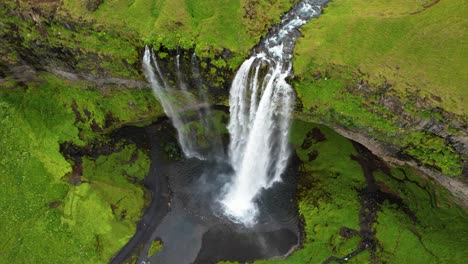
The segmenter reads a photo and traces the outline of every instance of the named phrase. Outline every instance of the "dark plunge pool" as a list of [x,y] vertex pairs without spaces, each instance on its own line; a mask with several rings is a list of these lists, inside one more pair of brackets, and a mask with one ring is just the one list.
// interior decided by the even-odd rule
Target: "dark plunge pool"
[[[255,225],[250,227],[235,223],[224,216],[219,201],[225,186],[231,179],[232,168],[220,158],[213,160],[205,160],[178,158],[169,158],[167,144],[176,145],[175,132],[169,122],[165,120],[143,128],[127,127],[120,130],[117,135],[134,138],[138,142],[146,141],[150,148],[152,162],[149,174],[145,180],[145,184],[153,193],[152,201],[138,224],[136,234],[114,258],[111,263],[120,263],[133,256],[138,255],[138,262],[178,264],[191,263],[216,263],[223,260],[238,261],[252,261],[258,259],[267,259],[286,255],[297,247],[301,241],[297,206],[295,200],[296,181],[295,176],[295,167],[297,163],[293,157],[291,164],[283,176],[283,181],[275,184],[269,189],[262,191],[256,202],[260,212]],[[149,246],[156,240],[160,240],[164,247],[157,253],[148,257]]]

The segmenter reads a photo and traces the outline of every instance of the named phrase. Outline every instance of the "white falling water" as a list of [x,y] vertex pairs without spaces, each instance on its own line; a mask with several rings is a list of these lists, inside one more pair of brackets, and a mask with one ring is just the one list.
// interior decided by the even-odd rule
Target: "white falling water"
[[[234,221],[242,223],[248,226],[255,224],[258,211],[255,200],[261,191],[270,187],[276,182],[281,181],[281,177],[287,166],[289,156],[288,141],[290,122],[290,116],[294,102],[294,92],[291,86],[286,82],[286,78],[292,76],[291,59],[295,41],[300,34],[297,29],[312,18],[319,15],[321,8],[328,0],[303,0],[284,16],[279,26],[272,29],[258,47],[261,51],[251,57],[242,64],[232,83],[229,100],[231,117],[228,127],[231,140],[229,148],[229,160],[234,170],[233,180],[226,188],[221,201],[226,215]],[[180,54],[175,57],[178,90],[170,86],[159,66],[154,53],[146,46],[143,61],[143,68],[154,92],[177,131],[180,145],[186,157],[206,158],[197,149],[197,142],[192,133],[186,131],[186,122],[183,113],[191,108],[196,109],[200,122],[206,130],[205,138],[219,146],[221,139],[212,137],[209,132],[213,130],[213,124],[209,123],[210,113],[205,93],[200,82],[195,81],[199,91],[197,100],[189,91],[180,70]],[[192,56],[192,75],[199,76],[197,56]],[[220,156],[221,151],[211,148],[212,155]]]
[[169,85],[167,80],[158,64],[155,54],[146,46],[143,61],[143,69],[155,95],[161,104],[166,114],[170,119],[177,132],[178,137],[178,141],[185,156],[188,158],[194,157],[200,159],[205,159],[204,155],[200,153],[196,135],[197,134],[187,130],[187,119],[185,115],[191,111],[196,111],[200,122],[203,115],[199,110],[207,105],[207,102],[196,100],[192,94],[188,92],[186,84],[180,71],[179,54],[176,58],[175,64],[177,77],[177,87],[173,87]]
[[[286,78],[292,75],[290,58],[297,34],[296,29],[320,13],[320,6],[310,4],[314,1],[302,1],[293,16],[288,16],[284,18],[278,32],[264,40],[262,48],[264,51],[251,57],[242,64],[233,81],[230,92],[230,112],[231,116],[228,128],[230,133],[231,141],[229,148],[230,161],[235,173],[233,180],[227,187],[227,191],[221,201],[226,215],[235,221],[250,226],[254,224],[258,215],[258,209],[254,200],[263,189],[269,188],[276,182],[281,181],[281,176],[287,166],[289,156],[288,141],[290,122],[290,116],[294,102],[294,92],[291,86],[286,82]],[[267,68],[267,74],[263,77],[259,77],[259,70]]]

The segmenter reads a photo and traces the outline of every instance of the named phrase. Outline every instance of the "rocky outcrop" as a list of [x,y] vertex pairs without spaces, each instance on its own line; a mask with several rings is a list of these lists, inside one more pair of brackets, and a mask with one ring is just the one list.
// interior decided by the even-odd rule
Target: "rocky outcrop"
[[432,168],[422,165],[409,157],[402,156],[400,155],[401,151],[397,146],[380,141],[361,132],[353,131],[344,127],[332,126],[334,130],[343,136],[361,144],[371,151],[375,155],[381,158],[391,164],[399,166],[407,165],[420,171],[419,175],[424,178],[428,177],[434,180],[438,183],[446,188],[455,198],[457,202],[461,205],[464,210],[468,211],[468,183],[466,178],[457,179],[440,173],[435,172]]

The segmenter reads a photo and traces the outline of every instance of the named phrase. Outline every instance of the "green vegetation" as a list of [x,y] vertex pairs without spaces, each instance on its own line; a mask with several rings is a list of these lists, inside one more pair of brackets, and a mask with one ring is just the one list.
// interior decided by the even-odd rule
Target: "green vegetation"
[[343,81],[339,76],[331,75],[327,77],[323,77],[316,79],[309,76],[296,83],[295,87],[304,107],[304,111],[308,110],[309,115],[304,118],[331,124],[343,125],[349,129],[356,129],[359,131],[365,131],[375,138],[379,139],[384,142],[389,142],[398,146],[402,147],[403,152],[412,156],[422,163],[433,167],[439,170],[444,174],[456,177],[461,177],[462,167],[462,161],[459,154],[441,138],[429,133],[407,130],[397,123],[398,115],[389,111],[381,106],[375,105],[361,97],[349,93]]
[[82,183],[77,186],[72,186],[64,200],[61,224],[73,232],[73,240],[86,246],[84,250],[85,255],[75,260],[91,263],[107,263],[112,256],[122,247],[123,247],[135,232],[135,225],[141,215],[144,204],[144,193],[143,188],[132,183],[135,179],[140,180],[145,177],[149,169],[149,158],[143,151],[139,150],[133,145],[128,145],[118,152],[107,156],[101,156],[95,160],[88,158],[83,158],[83,168]]
[[272,1],[260,0],[224,1],[212,0],[204,0],[200,1],[186,0],[167,1],[163,0],[152,1],[148,0],[137,0],[105,1],[93,12],[89,11],[83,1],[67,0],[58,10],[58,14],[64,17],[71,17],[76,20],[92,22],[96,27],[105,29],[116,28],[124,32],[134,32],[136,37],[146,44],[151,44],[157,47],[161,45],[173,49],[180,47],[187,49],[192,48],[195,44],[197,55],[204,57],[213,57],[222,53],[224,48],[230,49],[236,56],[230,64],[234,69],[272,24],[279,21],[281,15],[291,7],[295,0],[278,0]]
[[[351,159],[351,155],[358,155],[350,142],[327,127],[299,121],[294,121],[291,133],[291,141],[299,157],[304,163],[301,167],[301,174],[299,178],[299,211],[304,218],[306,239],[303,247],[285,259],[258,261],[254,263],[322,263],[330,256],[342,258],[357,249],[360,239],[359,234],[344,237],[339,230],[344,227],[359,231],[360,197],[358,192],[366,186],[362,169],[357,162]],[[424,180],[407,168],[393,168],[389,176],[379,170],[373,173],[381,192],[396,195],[402,199],[404,205],[400,206],[385,201],[381,204],[376,221],[372,226],[378,241],[375,258],[381,263],[458,263],[463,262],[468,255],[464,249],[468,240],[466,226],[468,219],[466,214],[450,200],[450,196],[446,190],[432,182]],[[372,263],[369,249],[352,258],[346,263]],[[412,220],[403,209],[406,204],[415,215],[416,221]]]
[[[356,190],[364,187],[364,179],[359,165],[350,159],[350,155],[355,153],[353,147],[349,141],[323,126],[318,127],[326,137],[325,141],[319,141],[307,135],[314,125],[300,121],[294,121],[291,131],[291,141],[299,158],[304,162],[299,179],[299,210],[304,219],[306,236],[303,247],[285,260],[259,261],[257,263],[303,263],[310,260],[310,263],[321,263],[333,254],[344,255],[348,254],[357,247],[359,240],[354,238],[348,240],[338,236],[339,230],[342,226],[354,229],[359,229],[359,198]],[[319,154],[314,161],[309,161],[309,154],[315,151]]]
[[[118,142],[114,153],[97,157],[82,157],[82,172],[77,183],[72,184],[77,174],[74,161],[65,159],[60,150],[61,143],[71,143],[79,147],[88,147],[98,143],[113,144],[106,134],[126,124],[152,121],[164,113],[149,89],[133,90],[108,86],[99,88],[92,82],[70,82],[45,73],[34,75],[38,79],[18,83],[8,76],[10,67],[26,62],[38,68],[53,66],[60,70],[84,73],[97,78],[114,76],[135,79],[141,78],[140,62],[141,48],[146,44],[169,49],[196,47],[197,56],[212,58],[209,62],[202,60],[201,65],[219,86],[226,80],[216,68],[236,68],[259,39],[296,0],[243,0],[239,1],[191,0],[131,0],[105,1],[92,10],[83,1],[65,0],[61,1],[16,1],[21,7],[14,12],[15,1],[0,2],[0,156],[0,233],[4,236],[0,245],[0,263],[105,263],[132,235],[145,203],[145,193],[139,184],[149,169],[148,153],[127,142]],[[305,37],[299,40],[293,60],[297,77],[295,86],[304,110],[298,116],[304,119],[348,128],[402,148],[401,154],[407,154],[447,175],[460,177],[462,169],[462,157],[441,138],[427,132],[403,128],[403,124],[414,124],[414,120],[401,120],[401,116],[381,103],[383,97],[394,97],[404,103],[403,108],[413,119],[444,121],[445,116],[437,108],[455,114],[453,118],[466,123],[467,55],[465,21],[466,6],[460,1],[334,0],[319,18],[306,25],[303,30]],[[306,236],[303,247],[284,260],[260,261],[256,263],[321,263],[331,256],[344,257],[359,246],[359,234],[347,237],[340,234],[341,229],[359,230],[360,192],[366,185],[361,167],[350,156],[358,154],[350,142],[326,127],[295,120],[291,133],[291,142],[303,164],[300,170],[298,203],[300,212],[304,219]],[[390,176],[382,171],[373,172],[380,190],[400,198],[405,208],[387,201],[379,204],[377,220],[372,226],[377,241],[375,258],[388,263],[461,263],[467,259],[467,215],[453,204],[447,191],[429,180],[423,180],[408,168],[393,168]],[[372,256],[368,249],[351,259],[348,263],[369,263]],[[226,113],[215,111],[216,130],[225,132]],[[166,143],[165,148],[169,156],[180,157],[176,144]],[[150,256],[162,248],[162,244],[156,240],[150,247]],[[199,124],[191,124],[187,128],[199,132],[204,129]],[[324,135],[325,141],[313,133],[314,129]],[[159,57],[169,57],[169,53],[160,52]],[[30,11],[34,5],[40,12]],[[415,219],[403,208],[413,212]]]
[[400,263],[404,262],[419,263],[460,263],[468,257],[468,253],[462,248],[468,243],[466,226],[468,219],[466,213],[456,206],[451,204],[450,195],[447,190],[431,182],[427,182],[415,175],[395,168],[392,173],[395,177],[399,174],[405,179],[402,183],[378,173],[376,178],[382,185],[397,193],[407,204],[417,217],[417,222],[413,221],[400,211],[396,206],[385,203],[378,215],[377,224],[375,228],[377,237],[381,243],[379,254],[380,258],[388,263]]
[[[350,68],[356,72],[360,71],[365,74],[364,78],[373,86],[380,86],[385,80],[392,85],[392,93],[404,98],[416,93],[429,101],[431,105],[440,107],[450,112],[460,115],[467,115],[465,98],[468,76],[462,73],[468,68],[467,57],[465,16],[467,9],[463,2],[428,0],[410,2],[402,0],[393,0],[389,1],[379,0],[373,1],[355,0],[351,1],[337,0],[331,2],[320,17],[303,27],[304,38],[300,39],[296,48],[295,69],[298,76],[306,76],[318,69],[327,68],[330,64]],[[310,65],[311,60],[316,64]]]
[[429,132],[424,132],[421,124],[441,122],[444,130],[457,135],[463,134],[462,127],[455,128],[452,124],[464,124],[468,119],[465,100],[466,92],[467,74],[463,74],[468,67],[466,59],[468,55],[466,46],[465,19],[466,7],[460,1],[445,1],[429,0],[408,2],[400,0],[383,1],[383,0],[370,1],[355,0],[349,1],[338,0],[330,2],[323,15],[303,27],[304,38],[299,39],[295,52],[294,64],[297,77],[296,86],[299,97],[303,104],[303,111],[310,114],[307,119],[320,121],[335,126],[342,126],[359,133],[367,134],[385,143],[390,143],[401,148],[403,154],[409,154],[421,164],[431,167],[446,175],[461,177],[463,159],[446,140]]
[[128,33],[118,31],[114,28],[105,29],[98,29],[85,25],[60,19],[47,21],[43,16],[39,23],[31,19],[22,19],[15,15],[4,6],[1,6],[0,17],[1,26],[0,34],[4,40],[0,45],[0,62],[12,64],[19,61],[18,52],[23,58],[29,55],[28,59],[39,64],[58,67],[66,71],[80,71],[97,76],[109,74],[127,78],[137,78],[140,74],[133,65],[139,65],[139,54],[134,42]]
[[153,241],[148,252],[148,256],[151,256],[156,254],[162,249],[163,245],[161,241],[160,240],[157,240]]
[[[83,146],[88,145],[98,138],[105,140],[105,135],[99,135],[107,130],[144,117],[149,118],[162,114],[149,91],[136,91],[122,90],[118,93],[107,90],[96,90],[83,83],[83,87],[44,74],[39,81],[23,87],[10,83],[3,83],[0,89],[0,198],[0,231],[4,237],[0,246],[0,263],[105,263],[126,241],[134,231],[134,223],[138,218],[144,204],[142,188],[128,182],[129,177],[134,178],[136,182],[143,177],[148,169],[148,158],[145,153],[132,146],[123,147],[119,153],[95,159],[83,158],[83,184],[72,187],[66,180],[72,172],[72,164],[63,157],[59,151],[61,143],[70,142]],[[105,118],[112,112],[112,122]],[[135,160],[130,162],[132,156]]]

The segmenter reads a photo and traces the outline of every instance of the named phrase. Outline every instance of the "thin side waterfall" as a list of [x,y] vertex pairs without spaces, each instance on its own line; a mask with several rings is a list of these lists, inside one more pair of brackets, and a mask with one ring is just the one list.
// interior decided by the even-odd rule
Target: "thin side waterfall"
[[[301,2],[294,7],[294,11],[287,14],[278,27],[274,28],[260,44],[255,53],[241,65],[232,83],[229,100],[231,117],[228,127],[230,135],[229,158],[235,173],[232,182],[226,186],[226,191],[221,200],[226,215],[234,221],[250,226],[254,224],[259,213],[255,200],[262,190],[269,188],[276,182],[281,181],[281,175],[285,171],[290,153],[288,143],[291,113],[295,99],[292,87],[285,80],[292,75],[292,68],[291,59],[295,41],[300,34],[297,29],[312,18],[319,15],[324,1],[315,1],[311,0]],[[260,71],[266,70],[266,74],[261,75]]]
[[191,70],[192,76],[196,79],[196,83],[200,83],[198,87],[198,98],[193,95],[189,90],[185,76],[181,71],[180,56],[179,52],[175,57],[174,62],[175,81],[171,81],[169,76],[164,74],[153,51],[149,47],[145,47],[143,59],[143,67],[145,75],[151,86],[156,97],[160,102],[166,114],[170,119],[177,132],[178,141],[185,157],[190,158],[207,159],[213,152],[220,156],[223,152],[221,142],[215,129],[206,129],[213,128],[210,106],[201,85],[199,70],[196,65],[192,65]]

